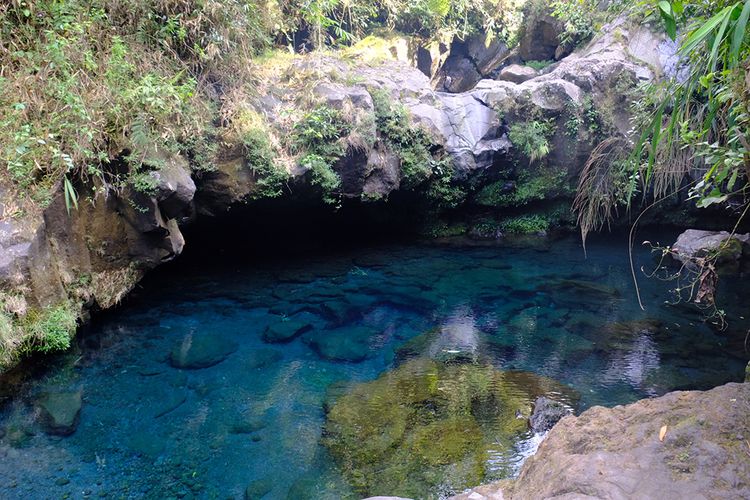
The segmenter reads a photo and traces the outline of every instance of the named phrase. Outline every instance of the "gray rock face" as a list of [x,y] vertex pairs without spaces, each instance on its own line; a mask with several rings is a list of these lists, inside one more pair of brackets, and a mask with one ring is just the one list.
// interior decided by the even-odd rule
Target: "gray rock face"
[[539,75],[539,72],[533,68],[517,64],[514,64],[504,67],[499,74],[497,79],[503,81],[507,81],[518,84],[522,83]]
[[536,433],[542,433],[547,431],[553,427],[560,419],[567,415],[572,414],[572,410],[561,403],[545,397],[539,397],[534,404],[534,409],[529,420],[530,427]]
[[690,229],[680,234],[672,248],[673,254],[680,262],[689,263],[695,259],[714,254],[718,256],[720,261],[737,261],[742,257],[743,251],[750,249],[750,234],[731,234],[725,231],[709,231]]
[[539,12],[529,12],[534,9],[533,5],[525,10],[526,21],[519,42],[518,53],[524,61],[536,60],[540,61],[558,59],[565,54],[557,49],[560,45],[559,36],[565,29],[561,21],[549,14],[546,10]]
[[496,39],[487,44],[485,34],[475,34],[464,40],[455,39],[451,45],[449,55],[435,76],[434,88],[444,91],[455,93],[469,91],[480,79],[489,77],[503,62],[508,56],[510,52],[504,43]]
[[46,393],[38,401],[39,414],[40,422],[48,434],[67,436],[75,432],[79,422],[79,418],[82,405],[82,392],[76,392]]
[[196,190],[195,184],[190,174],[190,168],[185,158],[177,157],[166,163],[164,167],[153,173],[158,180],[156,199],[163,215],[168,219],[172,219],[188,215],[190,211],[191,206]]

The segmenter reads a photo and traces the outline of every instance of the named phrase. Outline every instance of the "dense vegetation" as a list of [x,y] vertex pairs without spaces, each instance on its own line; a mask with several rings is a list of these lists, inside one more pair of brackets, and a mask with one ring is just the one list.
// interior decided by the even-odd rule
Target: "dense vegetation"
[[673,0],[641,4],[650,7],[651,16],[661,18],[668,35],[680,43],[681,66],[670,79],[649,84],[640,90],[633,103],[633,129],[629,137],[609,137],[594,151],[582,175],[576,205],[584,238],[589,231],[598,229],[613,218],[618,206],[629,206],[638,201],[659,201],[679,193],[687,193],[686,199],[704,208],[718,203],[731,208],[738,219],[744,216],[748,208],[747,183],[750,177],[750,80],[747,76],[750,68],[750,33],[748,22],[750,15],[750,1]]

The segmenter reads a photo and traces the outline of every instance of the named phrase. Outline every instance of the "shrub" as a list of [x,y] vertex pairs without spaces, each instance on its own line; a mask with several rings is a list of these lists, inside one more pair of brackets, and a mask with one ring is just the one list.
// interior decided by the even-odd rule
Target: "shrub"
[[426,181],[432,174],[436,163],[429,149],[431,142],[425,131],[410,124],[408,113],[403,105],[393,105],[392,100],[387,91],[380,89],[372,89],[371,93],[374,105],[377,130],[386,143],[399,157],[401,161],[401,186],[407,189],[414,189]]
[[41,311],[31,311],[18,323],[23,333],[23,339],[21,348],[22,352],[30,353],[34,352],[49,353],[68,349],[77,326],[77,315],[72,306],[66,302],[57,306]]
[[270,198],[278,197],[282,194],[284,186],[289,176],[284,167],[276,163],[276,154],[272,147],[267,131],[259,127],[254,127],[244,133],[243,140],[247,165],[252,172],[256,182],[256,189],[251,195],[253,199]]
[[532,163],[546,157],[550,151],[550,147],[548,139],[552,132],[552,127],[550,122],[534,120],[534,121],[518,123],[511,125],[509,134],[509,138],[513,145],[519,149]]
[[531,215],[524,215],[508,219],[501,223],[501,227],[504,232],[515,234],[531,234],[549,231],[550,224],[549,220],[542,216],[537,214]]

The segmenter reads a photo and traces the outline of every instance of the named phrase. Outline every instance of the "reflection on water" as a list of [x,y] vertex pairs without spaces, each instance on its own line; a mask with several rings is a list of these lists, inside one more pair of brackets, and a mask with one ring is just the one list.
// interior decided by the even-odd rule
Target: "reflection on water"
[[[580,411],[595,404],[616,405],[677,389],[705,388],[741,378],[747,357],[742,345],[748,325],[735,317],[742,313],[746,289],[725,285],[720,300],[730,315],[730,331],[717,332],[701,322],[693,308],[665,306],[665,283],[644,280],[641,292],[648,307],[644,313],[636,305],[629,276],[626,245],[612,241],[591,242],[587,261],[574,237],[545,248],[390,246],[327,258],[308,258],[246,266],[226,263],[208,268],[174,268],[154,277],[138,297],[91,328],[75,351],[53,358],[50,369],[40,371],[18,386],[5,379],[1,394],[15,393],[0,406],[0,498],[94,497],[101,494],[119,498],[357,498],[365,483],[407,488],[418,497],[436,498],[472,481],[511,475],[538,444],[520,419],[496,420],[504,412],[528,414],[533,395],[573,392]],[[345,447],[346,426],[363,400],[375,409],[392,408],[385,416],[377,412],[367,421],[379,438],[387,428],[400,460],[390,461],[378,456],[381,440],[353,439],[354,445]],[[401,392],[382,380],[401,381],[401,386],[429,396],[408,404],[406,418],[392,401]],[[369,450],[375,454],[359,461],[360,475],[340,467],[342,457]],[[49,434],[49,411],[75,432],[66,437]],[[324,430],[334,407],[341,416],[342,431]],[[384,425],[382,420],[403,418],[404,426]],[[359,391],[375,388],[376,399]],[[363,396],[340,407],[353,393]],[[399,483],[404,473],[414,481]]]

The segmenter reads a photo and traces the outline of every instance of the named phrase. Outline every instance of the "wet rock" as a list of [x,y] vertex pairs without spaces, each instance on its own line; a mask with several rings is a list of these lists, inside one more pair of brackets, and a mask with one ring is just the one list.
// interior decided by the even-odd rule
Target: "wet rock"
[[306,331],[310,330],[312,328],[311,324],[293,320],[282,320],[267,327],[262,336],[264,341],[270,343],[284,343],[289,342]]
[[259,500],[273,490],[275,483],[273,479],[269,478],[260,478],[249,483],[245,490],[244,495],[244,500]]
[[310,474],[306,474],[295,481],[291,486],[287,495],[287,500],[315,500],[321,497],[317,492],[319,477],[316,475]]
[[156,436],[149,430],[137,430],[132,433],[127,441],[128,446],[134,453],[151,458],[156,458],[162,453],[165,448],[165,444],[163,440]]
[[268,425],[261,420],[241,420],[231,425],[230,432],[234,434],[251,434],[264,428]]
[[169,360],[171,365],[177,368],[186,369],[200,369],[210,367],[216,365],[224,360],[237,349],[237,344],[218,335],[202,334],[190,334],[184,337],[182,341],[175,345],[170,354]]
[[538,71],[528,66],[513,64],[502,69],[497,79],[503,81],[507,81],[520,84],[539,75]]
[[534,409],[529,420],[529,424],[532,430],[536,433],[543,433],[550,429],[561,419],[568,414],[572,414],[572,410],[561,403],[550,399],[546,397],[539,397],[534,403]]
[[48,434],[66,436],[74,433],[78,425],[82,403],[82,392],[45,393],[38,402],[40,422]]

